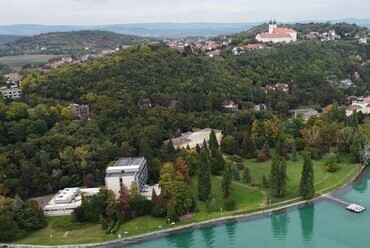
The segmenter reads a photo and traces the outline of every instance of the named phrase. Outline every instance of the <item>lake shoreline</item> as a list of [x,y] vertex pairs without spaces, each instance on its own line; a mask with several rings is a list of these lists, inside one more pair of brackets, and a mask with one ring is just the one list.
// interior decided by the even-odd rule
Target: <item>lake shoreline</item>
[[296,208],[317,202],[323,200],[329,200],[323,197],[324,194],[334,194],[343,191],[362,176],[366,170],[366,166],[363,165],[359,173],[344,185],[326,193],[323,193],[310,200],[301,200],[295,203],[293,198],[293,203],[271,208],[265,207],[265,209],[245,214],[232,215],[214,219],[184,225],[167,229],[133,236],[99,243],[98,243],[67,245],[58,245],[54,246],[38,245],[14,244],[0,244],[0,248],[27,247],[27,248],[46,247],[53,247],[68,248],[77,247],[81,248],[96,247],[108,247],[119,244],[123,245],[127,245],[141,242],[148,241],[175,234],[209,226],[219,225],[228,222],[245,221],[270,215],[271,214],[285,210]]

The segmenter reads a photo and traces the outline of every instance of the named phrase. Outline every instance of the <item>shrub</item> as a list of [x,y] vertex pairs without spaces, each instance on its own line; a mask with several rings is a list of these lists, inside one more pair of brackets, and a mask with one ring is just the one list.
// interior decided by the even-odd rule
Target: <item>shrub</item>
[[245,167],[243,173],[243,182],[248,183],[252,182],[251,181],[251,178],[249,168],[247,167]]
[[150,214],[153,206],[152,202],[144,197],[143,197],[139,196],[141,197],[136,197],[132,200],[131,205],[132,208],[136,215],[137,216],[141,216],[145,215]]
[[212,198],[208,199],[206,203],[206,207],[208,210],[215,211],[219,210],[221,207],[220,205],[215,198]]
[[264,188],[268,188],[269,186],[268,187],[268,182],[266,177],[264,174],[262,177],[261,186]]
[[239,180],[240,180],[240,172],[237,166],[233,166],[233,173],[234,179]]
[[121,225],[121,222],[120,221],[116,221],[115,225],[113,226],[115,227],[113,227],[111,232],[114,234],[116,234],[118,231]]
[[102,229],[105,230],[108,228],[108,223],[106,219],[104,219],[101,221]]
[[80,205],[79,207],[78,207],[74,209],[72,214],[73,218],[74,221],[77,222],[83,222],[87,220],[87,218],[83,209]]
[[325,168],[328,172],[334,172],[338,170],[340,168],[337,163],[337,157],[334,153],[330,153],[325,155],[325,160],[326,160],[324,164]]
[[236,208],[236,204],[235,200],[231,197],[230,197],[226,199],[225,198],[224,205],[224,209],[228,211],[234,210]]
[[262,149],[261,151],[259,151],[257,155],[256,162],[259,163],[266,161],[269,159],[266,155]]
[[167,213],[167,210],[166,205],[162,204],[158,205],[156,205],[152,210],[151,214],[153,215],[151,216],[158,217],[165,217]]

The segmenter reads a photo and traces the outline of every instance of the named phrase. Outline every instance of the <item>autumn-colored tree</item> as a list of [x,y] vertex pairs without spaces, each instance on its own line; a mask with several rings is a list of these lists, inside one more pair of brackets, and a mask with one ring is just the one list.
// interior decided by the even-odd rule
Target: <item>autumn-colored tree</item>
[[188,165],[180,158],[179,158],[174,162],[173,166],[175,170],[176,171],[181,173],[184,179],[185,183],[189,183],[190,180],[189,171]]
[[125,185],[122,185],[119,191],[118,204],[119,205],[122,207],[126,205],[130,205],[131,201],[131,196],[129,191]]

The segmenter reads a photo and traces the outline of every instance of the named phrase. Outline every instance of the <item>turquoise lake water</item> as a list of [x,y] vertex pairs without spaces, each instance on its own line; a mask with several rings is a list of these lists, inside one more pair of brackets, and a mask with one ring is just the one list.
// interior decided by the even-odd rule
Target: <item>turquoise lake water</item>
[[[291,209],[250,220],[226,223],[208,227],[196,229],[189,231],[127,246],[126,247],[154,248],[158,247],[162,248],[166,247],[187,248],[220,247],[225,248],[232,247],[265,248],[269,247],[278,248],[290,248],[306,247],[329,248],[365,248],[370,247],[370,209],[358,214],[346,210],[344,206],[329,200],[320,200],[313,204]],[[368,186],[370,178],[370,170],[367,170],[363,177],[351,187],[343,192],[336,194],[342,199],[365,206],[366,208],[370,207],[370,190]]]

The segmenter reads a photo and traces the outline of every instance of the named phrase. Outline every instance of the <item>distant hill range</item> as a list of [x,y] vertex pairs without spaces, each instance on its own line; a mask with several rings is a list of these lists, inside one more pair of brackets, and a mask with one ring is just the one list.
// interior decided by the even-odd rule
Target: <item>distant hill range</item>
[[[52,32],[64,32],[86,30],[94,30],[109,31],[123,34],[134,35],[145,37],[161,37],[176,38],[194,36],[213,36],[233,34],[245,31],[255,26],[262,24],[264,22],[254,22],[252,23],[152,23],[130,24],[105,25],[103,26],[63,26],[41,25],[23,25],[25,24],[0,26],[0,34],[9,35],[15,35],[28,36]],[[370,19],[361,19],[347,18],[349,19],[325,20],[311,20],[292,22],[283,22],[288,24],[316,22],[326,22],[337,23],[341,22],[354,23],[360,26],[365,26],[370,28]],[[281,20],[276,20],[280,22]]]
[[11,42],[12,41],[16,40],[22,37],[23,36],[11,35],[0,35],[0,45]]
[[128,45],[155,41],[151,38],[144,38],[132,35],[125,35],[112,32],[102,31],[74,31],[70,32],[55,32],[37,35],[29,37],[24,37],[17,39],[5,44],[0,45],[0,56],[30,54],[70,54],[77,55],[85,53],[95,53],[100,52],[103,50],[114,49],[123,45]]

